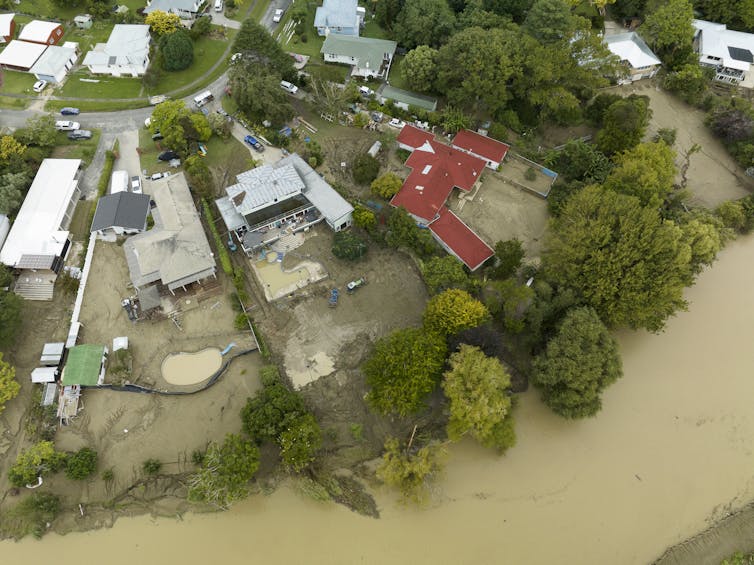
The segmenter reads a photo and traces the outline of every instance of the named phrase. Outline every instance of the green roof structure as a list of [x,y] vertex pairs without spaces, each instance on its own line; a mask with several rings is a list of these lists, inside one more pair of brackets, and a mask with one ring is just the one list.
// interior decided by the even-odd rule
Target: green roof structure
[[387,85],[378,93],[382,98],[391,100],[397,105],[401,104],[405,106],[414,106],[429,111],[435,111],[437,107],[437,99],[408,91]]
[[74,385],[91,386],[97,386],[102,364],[105,349],[102,345],[80,345],[70,348],[63,373],[62,384],[66,386]]
[[380,69],[386,59],[387,54],[390,61],[398,45],[395,41],[330,33],[326,38],[321,49],[320,53],[341,57],[351,57],[351,64],[361,68]]

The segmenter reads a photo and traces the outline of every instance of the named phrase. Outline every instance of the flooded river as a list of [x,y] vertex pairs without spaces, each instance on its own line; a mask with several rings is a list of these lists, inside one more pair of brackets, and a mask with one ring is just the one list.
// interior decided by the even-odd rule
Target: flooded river
[[459,564],[638,564],[652,562],[664,549],[706,527],[726,512],[754,498],[753,470],[754,399],[754,291],[754,237],[730,244],[718,261],[688,293],[691,309],[671,321],[663,335],[625,332],[619,336],[625,364],[625,377],[606,392],[602,414],[586,422],[566,422],[549,414],[532,391],[524,396],[517,413],[519,444],[501,459],[469,442],[453,448],[446,476],[432,506],[423,510],[401,507],[386,490],[377,493],[383,517],[377,521],[358,516],[343,508],[301,499],[285,487],[269,497],[254,497],[225,514],[184,517],[184,521],[147,518],[121,519],[112,530],[0,544],[2,563],[45,562],[61,564],[104,561],[111,565],[140,563],[227,564],[246,563],[367,564],[408,563]]

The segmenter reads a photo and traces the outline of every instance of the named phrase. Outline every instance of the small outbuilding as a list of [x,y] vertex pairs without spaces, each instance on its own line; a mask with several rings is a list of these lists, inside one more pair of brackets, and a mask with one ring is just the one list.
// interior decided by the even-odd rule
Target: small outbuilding
[[396,41],[336,34],[329,34],[324,41],[321,51],[326,62],[344,64],[352,66],[351,75],[364,78],[376,78],[383,79],[388,76],[390,68],[397,45]]
[[408,91],[391,86],[384,86],[378,93],[379,101],[383,103],[390,99],[398,107],[408,111],[411,106],[423,109],[429,111],[435,111],[437,107],[437,99]]
[[52,383],[56,381],[57,375],[57,367],[40,367],[34,369],[31,374],[31,383]]
[[62,359],[65,349],[65,343],[63,342],[45,343],[40,359],[40,364],[44,366],[57,366]]
[[0,14],[0,44],[10,42],[14,38],[16,26],[15,17],[15,13],[8,13],[4,14]]
[[90,232],[96,232],[100,235],[131,235],[145,231],[150,207],[150,195],[127,192],[117,192],[117,193],[101,197],[98,202]]
[[604,40],[606,45],[611,52],[619,57],[626,69],[626,76],[619,82],[629,83],[646,78],[652,78],[657,73],[661,66],[661,62],[644,41],[635,31],[606,36]]
[[101,384],[104,380],[105,362],[107,357],[107,351],[106,347],[99,345],[86,344],[73,347],[69,349],[68,355],[62,377],[62,385],[67,386],[79,385],[82,386],[96,386]]
[[91,14],[83,14],[75,16],[74,21],[75,26],[79,29],[88,29],[92,27],[93,21]]
[[33,20],[25,25],[22,29],[19,35],[19,40],[48,45],[56,45],[62,39],[64,32],[62,24],[57,22],[53,22],[38,20]]

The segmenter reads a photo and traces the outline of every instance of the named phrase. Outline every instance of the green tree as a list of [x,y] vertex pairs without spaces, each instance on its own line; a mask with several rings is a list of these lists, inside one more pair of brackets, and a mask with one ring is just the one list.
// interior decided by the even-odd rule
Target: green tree
[[708,91],[710,83],[713,77],[714,71],[711,67],[703,66],[695,62],[695,63],[684,65],[677,70],[666,75],[663,81],[663,87],[668,90],[677,94],[685,101],[690,104],[697,105],[701,103]]
[[489,276],[496,279],[505,279],[514,276],[520,267],[525,254],[522,243],[518,238],[504,241],[498,241],[494,247],[496,261],[494,266],[488,269]]
[[313,462],[317,451],[322,447],[322,435],[320,427],[312,414],[306,414],[293,421],[281,435],[279,439],[281,450],[281,457],[285,466],[296,472],[301,472]]
[[[211,113],[207,116],[207,120],[212,133],[223,139],[230,139],[232,128],[232,122],[229,118],[218,113]],[[201,19],[207,19],[206,17]]]
[[193,42],[187,32],[183,30],[178,30],[161,37],[159,44],[162,57],[162,66],[167,71],[180,71],[188,68],[192,64],[194,57],[194,47]]
[[[232,51],[245,54],[244,60],[249,60],[269,67],[264,73],[282,76],[285,80],[294,81],[297,77],[297,72],[293,65],[293,59],[283,49],[280,44],[270,33],[267,29],[252,18],[249,18],[243,21],[234,41]],[[276,83],[278,91],[285,93]],[[235,63],[234,67],[240,66]]]
[[262,389],[257,392],[254,397],[248,399],[246,404],[242,411],[242,418],[244,430],[258,445],[267,441],[277,441],[283,432],[296,420],[307,413],[306,408],[301,397],[287,388],[281,381],[277,367],[273,366],[265,366],[260,371],[260,378],[262,382]]
[[668,0],[659,5],[659,7],[647,16],[640,30],[648,42],[665,64],[670,66],[674,70],[689,61],[690,57],[693,53],[692,44],[695,32],[692,22],[694,17],[692,4],[690,0]]
[[593,98],[588,105],[585,113],[587,118],[594,125],[601,128],[604,124],[605,116],[609,107],[616,102],[623,99],[622,95],[612,92],[602,92]]
[[9,471],[8,478],[13,485],[19,487],[37,482],[37,477],[57,472],[65,464],[66,454],[55,450],[52,441],[42,441],[23,451],[18,455],[14,464]]
[[331,249],[333,254],[339,259],[351,261],[361,258],[367,253],[368,249],[366,241],[351,231],[339,231],[334,234],[333,244]]
[[444,446],[440,444],[430,444],[412,453],[402,447],[397,439],[388,438],[385,443],[385,451],[380,464],[376,471],[377,477],[386,484],[399,489],[405,501],[409,501],[419,504],[425,502],[429,495],[429,487],[442,473],[447,452]]
[[379,171],[380,165],[377,159],[366,153],[357,156],[354,160],[352,166],[352,175],[355,182],[362,185],[368,185],[377,178]]
[[66,461],[65,472],[67,478],[75,480],[83,480],[92,476],[96,471],[98,456],[96,451],[87,446],[68,456]]
[[637,198],[592,186],[583,189],[566,202],[559,217],[553,220],[543,259],[544,270],[550,279],[574,290],[586,304],[591,305],[609,327],[626,326],[660,331],[669,316],[686,306],[683,296],[683,287],[692,282],[691,249],[684,239],[682,230],[671,221],[663,221],[657,210],[643,207]]
[[290,97],[280,86],[280,76],[271,72],[266,66],[253,61],[243,64],[237,63],[232,66],[228,74],[233,98],[241,111],[254,120],[260,122],[266,119],[277,125],[282,124],[293,116],[293,109],[290,103]]
[[493,317],[501,319],[505,330],[512,334],[519,333],[524,329],[526,312],[534,296],[534,291],[526,285],[520,284],[514,279],[492,281],[485,289],[484,296],[484,303]]
[[419,411],[424,407],[424,398],[435,389],[443,368],[447,351],[447,347],[444,337],[421,328],[408,328],[395,331],[377,341],[374,351],[361,368],[371,389],[366,396],[371,407],[381,414],[395,412],[402,416]]
[[403,0],[379,0],[375,5],[375,14],[377,22],[381,27],[389,31],[391,31],[395,22],[403,7]]
[[451,36],[455,26],[455,16],[446,0],[405,0],[404,6],[398,16],[394,26],[395,37],[400,44],[408,49],[412,49],[419,45],[427,45],[431,47],[437,47],[443,43]]
[[20,206],[24,198],[24,193],[28,186],[28,178],[25,172],[6,172],[0,176],[0,213],[7,215],[14,213]]
[[57,142],[57,131],[55,128],[55,117],[51,114],[43,114],[27,119],[25,127],[15,133],[16,138],[23,144],[37,146],[46,148],[53,147]]
[[248,484],[259,468],[259,450],[253,442],[235,434],[227,434],[222,444],[212,443],[204,454],[200,470],[188,479],[189,488],[188,495],[190,500],[205,502],[223,508],[228,508],[231,504],[248,496],[249,492]]
[[435,49],[426,45],[420,45],[407,53],[402,61],[400,69],[403,77],[411,89],[420,92],[429,92],[433,90],[435,80],[437,76],[437,65],[438,51]]
[[2,352],[0,352],[0,415],[4,409],[6,403],[16,397],[20,390],[20,384],[15,378],[15,367],[4,361]]
[[208,17],[197,17],[194,21],[190,30],[191,38],[195,40],[210,33],[212,29],[212,19]]
[[471,281],[468,275],[464,270],[463,264],[455,257],[451,255],[446,255],[441,257],[432,257],[422,265],[422,275],[427,286],[430,294],[436,294],[448,289],[454,288],[467,290],[471,285]]
[[714,261],[718,253],[730,235],[730,231],[725,228],[721,220],[715,217],[710,213],[706,211],[700,213],[692,212],[692,217],[681,223],[680,226],[683,232],[684,241],[688,244],[691,250],[690,269],[693,274],[697,274]]
[[441,124],[446,131],[452,133],[456,133],[462,129],[470,127],[471,119],[459,108],[448,104],[441,112]]
[[150,31],[158,37],[160,37],[174,33],[181,25],[180,17],[176,14],[166,12],[159,10],[155,10],[147,15],[145,19],[145,24],[150,26]]
[[604,126],[597,135],[596,140],[598,148],[608,156],[631,148],[637,145],[643,137],[651,115],[646,97],[631,96],[625,99],[617,101],[610,106],[605,113]]
[[423,317],[425,329],[446,336],[453,335],[461,331],[481,325],[489,318],[489,311],[480,301],[472,297],[468,292],[458,289],[449,289],[428,300]]
[[532,36],[544,43],[553,42],[568,38],[575,29],[575,22],[571,12],[571,8],[565,0],[535,0],[528,13],[524,22],[523,29]]
[[545,351],[534,360],[532,377],[534,384],[542,390],[543,401],[558,414],[567,418],[580,418],[594,416],[601,408],[601,392],[622,375],[622,365],[617,343],[593,309],[585,307],[571,309],[566,315],[557,333],[548,343]]
[[388,231],[386,235],[386,241],[389,246],[396,248],[400,248],[413,249],[419,256],[424,257],[430,255],[436,248],[433,238],[428,229],[422,229],[418,227],[415,221],[406,211],[404,207],[399,207],[391,212],[387,223]]
[[190,188],[196,192],[200,196],[204,198],[212,197],[215,193],[214,180],[210,171],[206,164],[204,158],[198,155],[190,155],[184,162],[184,168]]
[[0,160],[5,161],[9,160],[13,156],[23,157],[26,151],[27,147],[18,141],[13,136],[7,135],[3,135],[0,139]]
[[370,182],[371,189],[372,193],[385,199],[389,200],[399,191],[403,184],[403,180],[395,174],[391,172],[387,172]]
[[14,293],[0,290],[0,347],[6,347],[15,342],[16,335],[21,325],[21,315],[22,299]]
[[657,208],[665,202],[672,191],[676,172],[675,161],[675,152],[664,142],[642,143],[614,157],[615,167],[605,181],[603,187],[631,196],[636,196],[644,206]]
[[599,183],[603,182],[611,170],[613,165],[606,155],[593,145],[580,140],[570,140],[560,151],[553,151],[548,155],[546,160],[549,166],[555,170],[565,179],[583,181],[587,183]]
[[353,216],[354,224],[359,227],[368,231],[370,231],[376,227],[376,218],[374,212],[363,206],[357,204],[354,209]]
[[515,444],[515,435],[512,416],[512,402],[508,393],[510,386],[510,377],[498,360],[487,356],[479,348],[467,345],[461,345],[460,350],[450,356],[450,370],[444,374],[443,388],[446,396],[450,402],[450,416],[447,428],[448,437],[456,442],[468,433],[486,447],[493,447],[503,452]]

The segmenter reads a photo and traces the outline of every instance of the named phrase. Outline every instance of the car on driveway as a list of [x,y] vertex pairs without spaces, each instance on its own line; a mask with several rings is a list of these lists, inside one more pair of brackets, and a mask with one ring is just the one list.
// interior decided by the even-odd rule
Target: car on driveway
[[375,94],[374,90],[373,90],[366,86],[360,86],[359,88],[359,92],[361,95],[365,97],[370,98]]
[[254,137],[250,135],[245,135],[244,141],[260,153],[265,151],[265,147]]
[[287,92],[294,95],[298,92],[298,87],[287,81],[284,80],[280,82],[281,89],[282,88]]
[[45,88],[47,86],[48,82],[44,80],[40,80],[36,82],[35,82],[33,86],[33,91],[37,93],[38,93],[42,92]]
[[67,136],[69,140],[74,140],[91,139],[93,134],[90,130],[82,130],[78,130],[70,131]]
[[80,129],[80,125],[78,122],[68,121],[55,121],[55,128],[59,131],[72,131]]
[[278,23],[281,21],[284,11],[283,9],[276,9],[273,16],[272,20],[274,23]]
[[149,179],[153,181],[168,177],[170,176],[170,172],[166,171],[167,172],[160,172],[152,174],[149,178]]
[[179,158],[179,154],[177,152],[168,150],[170,151],[165,151],[158,156],[158,160],[163,161],[170,161],[174,159],[178,159]]
[[401,129],[406,125],[405,122],[397,118],[393,118],[388,122],[388,126],[396,128]]
[[371,118],[374,122],[381,123],[384,118],[384,114],[381,112],[375,111],[371,113]]
[[60,113],[63,115],[78,115],[81,111],[77,108],[69,107],[65,107],[61,109]]
[[141,194],[142,192],[142,185],[140,176],[136,175],[136,176],[131,177],[131,191],[132,193]]

